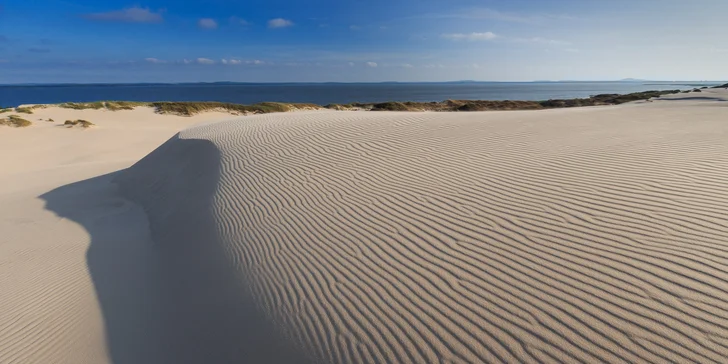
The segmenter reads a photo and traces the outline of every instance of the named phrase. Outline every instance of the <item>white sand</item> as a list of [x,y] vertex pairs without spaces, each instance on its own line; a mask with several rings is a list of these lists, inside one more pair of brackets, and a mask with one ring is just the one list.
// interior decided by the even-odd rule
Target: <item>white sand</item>
[[178,134],[131,168],[106,176],[131,164],[179,128],[196,120],[157,116],[138,109],[139,119],[96,122],[100,127],[83,131],[37,125],[28,129],[0,128],[0,290],[5,298],[0,303],[0,363],[143,363],[326,362],[330,363],[535,362],[724,362],[728,349],[728,92],[713,91],[669,96],[672,100],[608,107],[518,112],[442,113],[311,112],[263,115],[194,127]]

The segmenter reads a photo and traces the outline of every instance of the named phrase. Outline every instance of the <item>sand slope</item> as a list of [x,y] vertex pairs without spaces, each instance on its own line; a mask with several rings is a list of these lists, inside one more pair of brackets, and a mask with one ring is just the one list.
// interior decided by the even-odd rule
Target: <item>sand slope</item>
[[[71,110],[53,107],[35,110],[33,115],[21,115],[35,123],[31,127],[18,129],[0,126],[0,265],[0,364],[152,363],[159,363],[160,344],[149,339],[158,324],[148,318],[157,316],[159,306],[152,305],[158,290],[153,279],[155,269],[146,218],[141,208],[119,196],[108,174],[128,167],[153,150],[180,130],[197,123],[231,118],[228,114],[207,114],[191,118],[155,114],[151,108],[142,108],[131,111]],[[89,130],[70,129],[60,126],[65,119],[87,119],[97,125]],[[52,117],[56,122],[41,121]]]
[[[305,356],[315,361],[332,363],[631,362],[723,362],[728,353],[728,166],[728,96],[721,90],[676,96],[671,100],[611,107],[531,112],[456,113],[313,113],[259,116],[187,129],[129,169],[114,176],[122,194],[144,208],[160,260],[169,264],[166,298],[181,305],[168,311],[166,358],[172,362],[298,362]],[[251,330],[259,334],[250,346]]]

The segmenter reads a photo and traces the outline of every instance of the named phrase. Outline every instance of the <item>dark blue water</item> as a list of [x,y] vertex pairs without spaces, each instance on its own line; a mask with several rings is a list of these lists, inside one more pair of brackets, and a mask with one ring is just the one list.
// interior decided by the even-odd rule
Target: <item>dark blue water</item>
[[371,83],[349,84],[228,84],[224,83],[202,84],[129,84],[59,85],[12,85],[0,86],[0,106],[15,106],[23,104],[100,101],[105,100],[145,101],[216,101],[249,104],[267,101],[313,103],[322,105],[335,103],[401,101],[416,101],[420,102],[441,101],[449,99],[470,100],[543,100],[565,98],[578,98],[607,93],[627,93],[651,90],[686,89],[719,83],[617,82],[539,82],[517,83],[465,82],[461,83]]

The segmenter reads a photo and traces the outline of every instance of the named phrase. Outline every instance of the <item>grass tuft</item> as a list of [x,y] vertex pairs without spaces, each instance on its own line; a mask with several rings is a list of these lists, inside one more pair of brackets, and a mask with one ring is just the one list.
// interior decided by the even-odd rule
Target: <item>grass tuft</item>
[[87,128],[96,125],[88,121],[80,119],[77,120],[66,120],[63,124],[69,128],[71,128],[77,126],[84,127],[82,128]]
[[15,127],[27,127],[33,124],[32,123],[32,122],[28,120],[22,118],[16,115],[11,115],[6,118],[2,119],[0,119],[0,125],[10,126]]
[[164,114],[171,114],[183,116],[192,116],[203,112],[212,111],[219,111],[237,114],[260,114],[281,112],[285,112],[302,109],[320,109],[320,106],[313,104],[294,104],[271,102],[266,102],[250,105],[216,102],[155,102],[150,104],[155,108],[157,113]]
[[19,107],[15,108],[15,111],[19,113],[32,114],[33,114],[33,111],[31,107]]

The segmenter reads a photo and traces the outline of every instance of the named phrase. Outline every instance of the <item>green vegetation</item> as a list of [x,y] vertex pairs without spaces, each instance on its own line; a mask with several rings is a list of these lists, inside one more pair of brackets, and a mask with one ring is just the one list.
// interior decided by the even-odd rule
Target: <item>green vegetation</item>
[[563,99],[540,101],[520,101],[506,100],[502,101],[470,100],[448,100],[441,102],[391,102],[367,104],[363,103],[339,104],[329,104],[324,108],[335,110],[360,110],[383,111],[480,111],[507,110],[529,110],[606,105],[616,105],[632,101],[647,100],[651,98],[679,92],[679,90],[670,90],[668,91],[649,91],[623,95],[615,94],[603,94],[581,99]]
[[64,124],[66,127],[71,128],[75,126],[79,126],[85,128],[87,128],[96,125],[88,121],[80,119],[77,120],[66,120]]
[[58,106],[62,108],[75,109],[75,110],[94,109],[100,109],[104,108],[104,106],[103,102],[92,102],[88,103],[67,103],[59,104]]
[[2,119],[0,119],[0,125],[10,126],[15,127],[27,127],[33,124],[31,122],[16,115],[11,115],[6,118]]
[[[322,107],[333,110],[398,111],[480,111],[503,110],[532,110],[607,105],[616,105],[634,101],[646,100],[668,94],[680,93],[680,89],[666,91],[650,91],[627,94],[604,94],[578,99],[560,99],[540,101],[520,101],[508,100],[498,101],[476,100],[448,100],[440,102],[392,102],[370,103],[330,104]],[[219,102],[146,102],[120,101],[98,101],[83,103],[65,103],[57,106],[78,110],[89,109],[104,109],[112,111],[123,110],[130,110],[136,107],[153,107],[157,113],[190,116],[211,111],[227,112],[237,115],[260,114],[292,111],[297,110],[315,110],[323,108],[316,104],[265,102],[251,105]]]
[[73,103],[63,103],[58,105],[59,107],[78,110],[91,109],[98,110],[103,109],[107,109],[112,111],[125,110],[131,110],[135,107],[140,106],[151,106],[151,103],[145,102],[121,101],[95,101],[97,102]]
[[15,112],[29,114],[33,114],[33,108],[29,107],[17,107],[16,109],[15,107]]
[[208,111],[219,111],[244,114],[259,114],[291,111],[298,109],[319,109],[320,106],[312,104],[291,104],[271,102],[267,102],[250,105],[216,102],[155,102],[150,104],[155,108],[157,113],[164,114],[171,114],[185,116],[189,116]]
[[0,114],[3,113],[9,112],[13,111],[13,108],[12,107],[4,108],[0,107]]

